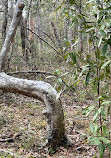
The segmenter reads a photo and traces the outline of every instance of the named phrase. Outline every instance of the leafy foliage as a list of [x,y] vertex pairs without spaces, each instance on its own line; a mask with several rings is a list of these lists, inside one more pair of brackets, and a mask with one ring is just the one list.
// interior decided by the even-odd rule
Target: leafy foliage
[[[77,72],[75,83],[83,79],[86,86],[90,84],[94,85],[92,87],[96,95],[96,99],[98,102],[96,107],[92,106],[89,107],[85,109],[84,113],[86,117],[92,113],[93,113],[93,121],[90,125],[90,129],[92,133],[92,136],[89,136],[88,141],[92,144],[98,145],[100,153],[100,157],[103,157],[106,148],[110,145],[109,134],[106,121],[109,113],[109,107],[111,102],[109,99],[111,94],[108,92],[108,88],[104,89],[105,91],[104,93],[102,90],[102,84],[106,85],[108,84],[103,81],[109,80],[110,83],[110,72],[111,56],[110,52],[111,46],[111,34],[110,36],[111,28],[111,5],[109,0],[103,0],[105,1],[99,0],[100,1],[88,0],[82,3],[82,7],[80,6],[81,4],[77,1],[73,0],[69,0],[70,6],[68,6],[68,13],[70,13],[71,27],[75,26],[80,20],[82,25],[82,28],[79,33],[83,34],[81,35],[89,36],[89,45],[94,47],[93,48],[93,53],[87,54],[86,56],[80,52],[74,51],[69,53],[69,55],[72,61],[75,70],[75,67]],[[74,41],[73,44],[69,46],[74,49],[77,43],[75,45]],[[79,70],[78,68],[78,60],[80,65],[81,65]],[[78,42],[81,39],[77,39]],[[104,95],[105,92],[108,95]],[[90,11],[90,15],[89,17],[89,13]],[[98,121],[99,119],[99,123],[98,125]]]

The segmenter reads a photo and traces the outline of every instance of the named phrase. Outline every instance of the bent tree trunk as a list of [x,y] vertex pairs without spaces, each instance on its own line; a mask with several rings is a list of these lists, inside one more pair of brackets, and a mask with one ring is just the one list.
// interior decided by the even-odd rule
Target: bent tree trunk
[[2,72],[0,74],[0,89],[8,92],[21,94],[38,99],[43,102],[46,106],[46,110],[43,111],[43,113],[46,117],[47,123],[47,136],[48,144],[54,146],[58,144],[62,141],[68,145],[72,145],[69,143],[71,143],[65,133],[64,119],[64,115],[60,99],[57,99],[57,92],[51,85],[47,83],[42,81],[38,81],[23,79],[16,78],[5,74],[6,73]]
[[18,0],[16,6],[13,18],[8,32],[6,38],[4,42],[4,44],[0,53],[0,90],[3,90],[8,92],[21,94],[38,99],[43,102],[46,106],[46,110],[43,111],[43,113],[46,117],[47,123],[47,136],[48,144],[52,146],[55,146],[61,143],[61,142],[66,144],[67,145],[71,145],[71,143],[66,134],[65,134],[64,115],[60,99],[57,99],[57,91],[49,84],[45,82],[41,81],[36,81],[24,79],[16,78],[8,75],[3,72],[2,72],[6,56],[10,49],[10,42],[13,40],[17,27],[18,26],[22,15],[22,11],[24,7],[23,1],[22,0]]

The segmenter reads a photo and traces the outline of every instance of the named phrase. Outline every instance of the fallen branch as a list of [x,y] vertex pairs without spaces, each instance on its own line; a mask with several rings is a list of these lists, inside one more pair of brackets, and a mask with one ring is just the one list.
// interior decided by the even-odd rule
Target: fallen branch
[[18,137],[22,135],[22,131],[21,133],[18,133],[13,136],[13,137],[2,139],[0,139],[0,142],[8,142],[13,141]]
[[53,74],[49,72],[39,71],[16,71],[14,72],[10,72],[6,73],[9,75],[16,74],[27,73],[31,73],[42,74],[49,75],[53,75]]
[[78,117],[74,117],[74,119],[87,120],[92,121],[94,119],[86,118]]

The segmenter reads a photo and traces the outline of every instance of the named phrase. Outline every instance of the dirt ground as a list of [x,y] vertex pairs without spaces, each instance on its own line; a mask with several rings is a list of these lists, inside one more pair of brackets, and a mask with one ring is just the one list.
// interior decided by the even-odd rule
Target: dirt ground
[[88,100],[84,102],[80,102],[74,101],[73,96],[72,98],[68,95],[63,95],[62,98],[63,110],[64,108],[65,121],[66,131],[73,143],[73,146],[68,148],[62,147],[58,147],[55,153],[52,149],[48,150],[46,149],[48,148],[41,148],[41,145],[45,142],[46,134],[46,122],[45,118],[42,114],[42,111],[45,107],[45,105],[37,100],[20,95],[11,94],[7,93],[3,93],[0,97],[0,158],[4,158],[5,157],[10,158],[14,157],[17,158],[21,157],[22,158],[89,158],[94,157],[96,158],[96,148],[87,144],[87,140],[86,137],[81,137],[81,135],[85,134],[90,131],[88,125],[90,120],[88,120],[82,116],[82,108],[92,104],[92,100]]

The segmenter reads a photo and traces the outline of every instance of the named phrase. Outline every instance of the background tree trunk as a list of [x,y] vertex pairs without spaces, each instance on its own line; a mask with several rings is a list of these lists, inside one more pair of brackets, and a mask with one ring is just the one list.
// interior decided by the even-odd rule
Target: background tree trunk
[[6,36],[6,32],[8,19],[8,0],[5,0],[4,3],[4,17],[2,29],[2,39],[3,43],[4,43]]
[[42,37],[42,32],[39,30],[42,30],[41,15],[41,6],[39,5],[41,5],[39,1],[37,3],[37,12],[36,25],[36,29],[37,27],[36,31],[39,36],[38,38],[39,42],[39,50],[42,50],[43,46],[42,41],[39,37]]
[[56,39],[56,43],[58,46],[60,50],[61,48],[61,52],[63,49],[62,44],[60,39],[58,33],[57,29],[54,23],[52,21],[51,23],[54,33]]
[[10,27],[4,42],[2,49],[0,53],[0,71],[2,71],[5,65],[5,59],[7,54],[10,49],[10,45],[12,42],[14,38],[16,30],[19,24],[21,18],[23,7],[24,9],[24,5],[21,0],[18,0],[15,10],[12,22],[11,23]]

